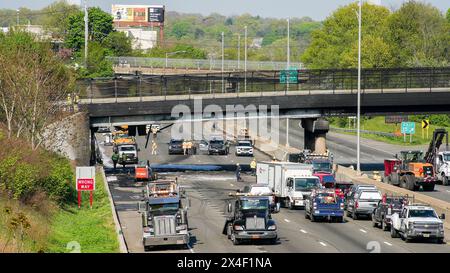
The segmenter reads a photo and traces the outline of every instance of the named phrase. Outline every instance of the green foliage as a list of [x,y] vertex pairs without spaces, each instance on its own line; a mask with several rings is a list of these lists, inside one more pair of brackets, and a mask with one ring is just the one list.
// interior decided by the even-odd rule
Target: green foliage
[[[89,23],[88,27],[89,29],[89,40],[91,41],[102,42],[113,30],[113,17],[108,13],[104,11],[97,7],[92,7],[88,9]],[[68,18],[68,32],[66,37],[65,42],[68,47],[76,50],[80,50],[84,44],[84,30],[85,32],[84,23],[84,13],[80,11],[73,15]]]
[[[370,35],[366,35],[362,40],[361,47],[362,57],[361,55],[362,67],[367,68],[376,68],[391,67],[395,65],[393,52],[391,46],[387,43],[381,38]],[[340,67],[350,68],[351,67],[357,67],[358,63],[358,44],[356,40],[352,45],[349,51],[344,52],[341,57]]]
[[[302,60],[310,68],[327,68],[350,67],[353,65],[354,49],[358,39],[358,20],[357,15],[358,5],[353,3],[338,9],[323,22],[323,27],[312,32],[312,40],[310,45],[302,56]],[[362,30],[364,37],[368,36],[376,37],[379,39],[369,38],[366,39],[369,49],[374,47],[369,45],[373,41],[383,44],[383,35],[386,30],[387,19],[390,13],[387,8],[366,3],[362,6],[362,13],[363,19]],[[371,59],[375,59],[378,52],[366,52],[365,55],[371,55]]]
[[161,58],[165,58],[167,53],[179,52],[179,53],[170,55],[169,57],[172,58],[180,58],[199,59],[203,59],[207,58],[207,55],[205,51],[201,49],[193,47],[193,46],[185,44],[179,44],[172,47],[156,47],[149,50],[147,54],[144,54],[148,57]]
[[122,32],[114,32],[116,31],[109,33],[107,37],[104,40],[102,44],[105,48],[110,49],[113,55],[118,56],[129,56],[133,54],[132,44],[130,38],[126,36],[126,34]]
[[438,9],[428,4],[415,1],[408,1],[402,5],[402,7],[391,15],[388,21],[388,29],[387,36],[393,48],[398,66],[436,66],[448,64],[450,60],[450,27]]
[[68,31],[69,22],[69,18],[75,14],[79,13],[79,6],[70,4],[65,0],[60,0],[55,2],[39,11],[43,14],[40,20],[35,23],[40,24],[47,29],[53,32],[55,36],[57,36],[61,38],[65,36]]
[[[106,59],[107,56],[113,55],[111,51],[107,48],[103,47],[101,43],[93,41],[88,44],[88,58],[87,65],[88,67],[86,71],[85,67],[79,68],[78,73],[79,77],[87,77],[91,78],[100,77],[104,77],[113,76],[114,72],[111,62]],[[84,58],[84,48],[78,53],[78,59],[81,64]]]
[[192,32],[192,28],[190,23],[185,21],[180,21],[173,24],[170,34],[174,36],[175,38],[179,39],[185,36],[187,36]]

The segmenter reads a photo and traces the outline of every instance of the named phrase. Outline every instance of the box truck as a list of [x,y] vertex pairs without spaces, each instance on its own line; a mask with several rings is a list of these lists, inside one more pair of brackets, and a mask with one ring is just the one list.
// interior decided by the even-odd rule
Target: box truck
[[319,178],[313,175],[313,167],[311,164],[307,164],[287,162],[258,162],[256,170],[257,176],[257,184],[264,184],[269,186],[275,194],[275,202],[280,204],[282,206],[291,209],[305,206],[304,200],[310,195],[312,190],[322,188]]

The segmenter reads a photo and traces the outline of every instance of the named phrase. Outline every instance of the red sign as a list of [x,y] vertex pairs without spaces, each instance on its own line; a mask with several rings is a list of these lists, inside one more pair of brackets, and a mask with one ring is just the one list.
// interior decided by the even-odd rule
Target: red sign
[[95,183],[94,179],[86,178],[81,178],[77,179],[77,191],[91,191],[95,190]]

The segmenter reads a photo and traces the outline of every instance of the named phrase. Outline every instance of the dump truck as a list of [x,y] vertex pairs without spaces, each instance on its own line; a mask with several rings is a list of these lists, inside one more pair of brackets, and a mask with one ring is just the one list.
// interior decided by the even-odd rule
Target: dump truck
[[189,199],[185,195],[184,190],[179,186],[176,180],[158,179],[147,184],[146,190],[143,191],[144,199],[138,203],[138,210],[142,217],[143,239],[142,243],[146,251],[151,250],[153,247],[163,245],[184,245],[188,247],[190,240],[190,235],[188,227],[188,220],[187,213],[190,203]]
[[413,191],[417,191],[421,187],[426,191],[433,191],[437,180],[435,176],[433,165],[425,161],[422,151],[400,151],[400,158],[397,154],[396,157],[392,159],[384,159],[384,173],[382,179],[383,182],[401,187]]

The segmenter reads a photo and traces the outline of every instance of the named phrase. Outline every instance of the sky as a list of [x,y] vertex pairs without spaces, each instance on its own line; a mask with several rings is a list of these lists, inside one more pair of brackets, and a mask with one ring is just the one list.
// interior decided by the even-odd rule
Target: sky
[[[214,12],[227,16],[234,15],[239,15],[245,13],[249,13],[255,16],[278,18],[299,17],[308,16],[315,20],[323,20],[334,10],[339,7],[355,1],[349,0],[247,0],[88,0],[88,6],[98,6],[107,12],[111,12],[111,4],[136,4],[159,5],[166,5],[166,11],[174,11],[186,13],[200,13],[204,15],[208,15]],[[16,9],[20,7],[26,7],[32,9],[39,9],[55,1],[53,0],[0,0],[0,8],[5,8]],[[419,0],[431,4],[437,7],[444,12],[450,7],[450,0]],[[368,0],[371,2],[379,3],[390,8],[398,8],[404,0]],[[69,0],[69,2],[80,4],[81,0]]]

